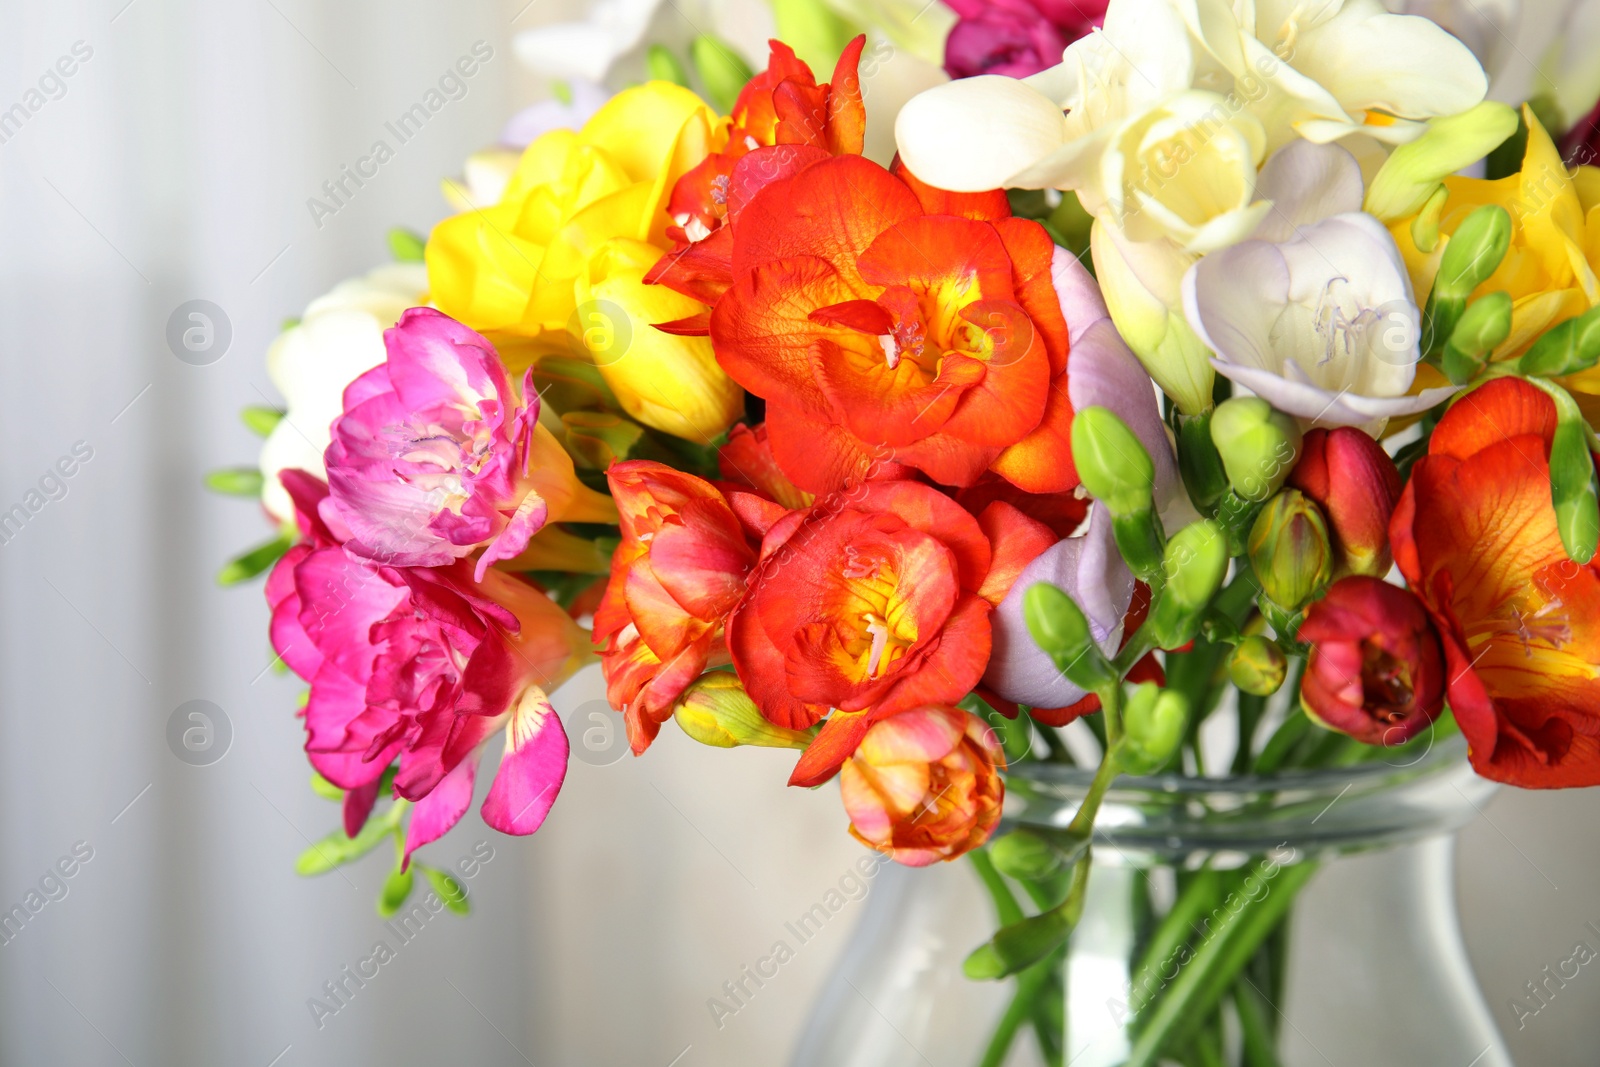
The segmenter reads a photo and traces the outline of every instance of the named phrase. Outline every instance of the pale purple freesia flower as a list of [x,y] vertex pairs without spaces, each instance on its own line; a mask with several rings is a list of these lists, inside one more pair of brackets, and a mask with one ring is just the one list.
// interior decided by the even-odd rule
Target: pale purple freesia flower
[[1102,505],[1094,504],[1085,532],[1057,543],[1027,565],[991,617],[993,649],[983,684],[1004,699],[1039,708],[1065,708],[1088,695],[1062,675],[1049,656],[1035,644],[1024,619],[1023,601],[1028,589],[1043,581],[1064,590],[1081,607],[1102,650],[1113,655],[1120,645],[1124,619],[1134,595],[1135,581],[1115,545],[1110,517]]
[[351,533],[348,549],[360,556],[395,566],[443,566],[483,548],[475,572],[480,582],[489,564],[517,556],[547,521],[615,521],[610,502],[577,481],[571,460],[549,431],[538,425],[539,401],[528,376],[520,399],[489,341],[435,309],[412,308],[385,335],[387,361],[358,378],[345,392],[343,413],[333,425],[333,440],[325,455],[330,490],[329,509]]
[[1379,436],[1389,418],[1424,412],[1452,394],[1448,387],[1409,395],[1419,359],[1420,316],[1405,263],[1391,235],[1377,219],[1360,211],[1361,182],[1354,158],[1338,146],[1300,143],[1278,152],[1263,170],[1257,190],[1275,205],[1252,239],[1202,257],[1183,278],[1183,303],[1188,323],[1216,354],[1211,361],[1216,371],[1309,426],[1357,426]]
[[535,103],[516,113],[504,126],[500,135],[500,144],[521,150],[546,133],[559,129],[579,130],[611,97],[611,92],[593,82],[582,79],[572,79],[566,86],[570,98],[566,100],[553,98]]

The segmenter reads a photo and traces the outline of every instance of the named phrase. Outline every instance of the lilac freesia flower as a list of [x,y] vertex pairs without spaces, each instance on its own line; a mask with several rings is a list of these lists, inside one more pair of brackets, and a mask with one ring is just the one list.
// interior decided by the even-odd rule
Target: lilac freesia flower
[[1108,655],[1115,654],[1121,642],[1124,618],[1131,603],[1136,583],[1115,545],[1109,513],[1097,503],[1092,508],[1085,532],[1057,543],[1027,565],[991,617],[992,653],[983,684],[1005,699],[1037,708],[1066,708],[1082,699],[1087,693],[1070,682],[1033,640],[1024,620],[1023,599],[1028,589],[1043,581],[1064,590],[1085,613],[1097,642]]
[[489,341],[435,309],[412,308],[384,336],[388,359],[353,382],[344,395],[344,413],[333,423],[333,440],[325,455],[331,495],[326,506],[351,535],[347,548],[359,556],[394,566],[443,566],[483,548],[474,576],[481,581],[489,564],[517,556],[547,521],[616,521],[611,501],[578,482],[571,460],[550,432],[538,424],[539,400],[528,377],[519,398]]
[[947,5],[960,17],[946,41],[945,69],[955,79],[987,74],[1024,78],[1059,64],[1066,46],[1103,23],[1109,0],[947,0]]
[[1361,211],[1362,183],[1356,160],[1342,147],[1298,142],[1278,152],[1262,171],[1257,190],[1275,206],[1250,240],[1202,257],[1183,278],[1183,302],[1189,324],[1214,352],[1214,369],[1309,426],[1357,426],[1378,437],[1389,418],[1427,411],[1454,392],[1446,387],[1409,395],[1419,359],[1420,317],[1406,267],[1392,236],[1377,219]]

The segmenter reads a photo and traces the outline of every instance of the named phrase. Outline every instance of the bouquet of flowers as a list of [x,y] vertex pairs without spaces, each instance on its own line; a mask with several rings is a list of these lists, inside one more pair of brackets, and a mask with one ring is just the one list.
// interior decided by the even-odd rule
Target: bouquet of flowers
[[[864,35],[806,47],[838,58],[817,70],[776,39],[759,75],[715,37],[696,40],[688,67],[664,47],[650,50],[652,80],[611,95],[586,85],[523,115],[446,190],[458,210],[423,238],[396,233],[396,261],[315,301],[267,355],[288,410],[245,413],[267,436],[259,476],[220,474],[214,484],[259,493],[284,534],[228,565],[228,581],[266,572],[273,647],[309,688],[301,713],[317,789],[343,802],[343,825],[299,861],[313,874],[393,839],[398,857],[379,908],[398,909],[420,867],[442,898],[462,902],[451,876],[411,860],[465,815],[484,748],[504,738],[481,818],[508,835],[537,831],[560,794],[569,746],[548,693],[596,659],[636,756],[670,723],[705,745],[794,748],[793,786],[837,782],[852,835],[911,867],[972,856],[1006,924],[965,965],[971,978],[1022,977],[987,1063],[1060,985],[1060,957],[1083,910],[1097,810],[1118,775],[1256,773],[1355,763],[1459,729],[1480,776],[1528,788],[1600,785],[1600,527],[1592,425],[1600,411],[1600,170],[1584,165],[1594,122],[1566,123],[1548,99],[1518,109],[1490,101],[1480,58],[1437,22],[1361,0],[1304,5],[1119,0],[1068,16],[1043,1],[959,2],[944,46],[952,80],[913,97],[894,121],[898,154],[885,165],[865,156]],[[1009,767],[1037,760],[1098,768],[1069,826],[996,834]],[[1130,1063],[1182,1055],[1221,1003],[1201,995],[1139,1038]],[[1200,736],[1224,721],[1233,749],[1221,763]],[[1048,1059],[1063,1062],[1060,1037],[1037,1025]],[[1235,974],[1271,927],[1236,948]]]

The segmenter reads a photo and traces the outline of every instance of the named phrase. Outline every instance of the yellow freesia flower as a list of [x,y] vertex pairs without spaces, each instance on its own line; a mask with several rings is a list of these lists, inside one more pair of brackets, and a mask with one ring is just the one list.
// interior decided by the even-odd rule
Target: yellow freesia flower
[[[1447,197],[1438,226],[1442,238],[1430,254],[1418,250],[1410,218],[1395,221],[1390,228],[1404,257],[1420,301],[1430,292],[1450,235],[1475,210],[1490,203],[1505,208],[1513,222],[1511,245],[1499,268],[1473,293],[1473,298],[1501,290],[1513,297],[1512,332],[1492,356],[1495,361],[1519,357],[1547,330],[1600,304],[1600,282],[1595,271],[1600,262],[1600,171],[1588,166],[1570,173],[1552,141],[1530,109],[1523,108],[1530,134],[1521,171],[1497,181],[1451,177],[1444,180]],[[1565,380],[1592,421],[1600,414],[1600,368]]]
[[[580,131],[554,130],[527,146],[495,204],[473,206],[435,226],[427,244],[426,257],[432,301],[444,312],[494,339],[515,373],[546,355],[592,357],[625,411],[647,425],[687,438],[708,440],[723,432],[742,410],[742,394],[711,358],[705,338],[671,336],[653,329],[652,323],[704,313],[705,306],[669,293],[673,313],[663,315],[663,296],[644,284],[599,284],[614,273],[617,239],[630,242],[629,264],[657,258],[668,249],[666,203],[678,179],[719,147],[726,134],[716,114],[692,92],[670,83],[652,82],[615,95]],[[597,313],[611,330],[597,352],[595,321]]]

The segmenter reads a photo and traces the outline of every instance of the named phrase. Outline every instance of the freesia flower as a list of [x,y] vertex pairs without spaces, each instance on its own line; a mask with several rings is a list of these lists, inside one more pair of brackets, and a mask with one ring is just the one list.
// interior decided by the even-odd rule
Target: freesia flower
[[1436,23],[1453,35],[1470,49],[1490,78],[1492,93],[1499,80],[1496,76],[1515,52],[1523,0],[1384,0],[1385,6],[1396,14],[1420,16]]
[[1452,393],[1447,386],[1409,395],[1418,364],[1421,316],[1404,263],[1391,235],[1375,218],[1360,212],[1360,182],[1354,159],[1338,147],[1301,144],[1277,154],[1260,177],[1263,188],[1277,194],[1283,216],[1270,218],[1255,238],[1201,258],[1183,278],[1183,305],[1190,325],[1214,352],[1213,368],[1309,426],[1353,425],[1379,435],[1389,418],[1424,412]]
[[831,716],[791,777],[792,784],[814,784],[831,776],[872,722],[923,703],[949,703],[965,697],[982,676],[990,653],[990,614],[1027,563],[1057,539],[1051,530],[998,501],[976,517],[935,488],[913,481],[871,481],[778,519],[765,531],[760,562],[748,579],[749,591],[727,622],[727,642],[736,671],[764,716],[778,725],[800,730]]
[[327,488],[303,471],[284,474],[308,539],[280,560],[267,581],[274,647],[290,668],[312,685],[305,711],[308,756],[319,773],[356,797],[366,810],[347,811],[346,829],[353,834],[371,806],[378,778],[398,758],[395,793],[414,803],[404,853],[443,835],[470,805],[478,754],[490,736],[506,728],[506,754],[481,810],[486,823],[506,833],[527,834],[537,829],[562,785],[568,742],[545,695],[590,659],[584,633],[553,600],[519,579],[492,570],[476,581],[466,561],[439,568],[392,568],[361,559],[340,546],[342,531],[318,517]]
[[[1390,14],[1377,0],[1330,0],[1311,10],[1285,0],[1233,6],[1216,0],[1111,0],[1102,30],[1069,45],[1062,63],[1018,83],[995,75],[959,80],[924,93],[901,110],[896,129],[902,159],[919,177],[945,188],[973,191],[993,187],[1076,188],[1128,123],[1185,91],[1198,88],[1219,95],[1209,128],[1248,113],[1262,124],[1269,153],[1301,137],[1321,144],[1358,134],[1387,143],[1402,143],[1421,133],[1423,120],[1464,111],[1483,100],[1488,85],[1482,69],[1467,47],[1425,18]],[[1182,157],[1173,157],[1172,170],[1183,170]]]
[[519,399],[494,349],[484,338],[435,310],[414,307],[384,337],[388,360],[360,377],[345,392],[345,412],[335,423],[326,458],[331,494],[328,506],[351,533],[350,550],[367,558],[398,566],[440,566],[484,548],[475,568],[480,581],[491,563],[516,557],[547,521],[614,522],[612,502],[578,482],[570,456],[538,421],[539,401],[527,380]]
[[1313,643],[1300,689],[1305,712],[1324,725],[1372,745],[1401,745],[1438,718],[1444,706],[1445,668],[1439,640],[1423,606],[1412,593],[1372,577],[1352,576],[1335,583],[1324,597],[1312,604],[1299,631],[1299,640]]
[[671,246],[665,204],[677,180],[719,146],[716,116],[691,91],[660,81],[619,92],[580,131],[554,130],[526,148],[498,203],[461,213],[436,225],[426,249],[432,298],[440,309],[475,330],[500,337],[509,363],[517,372],[546,352],[590,358],[627,412],[657,429],[706,442],[723,432],[742,410],[742,396],[719,369],[704,338],[671,336],[649,329],[652,322],[704,314],[704,305],[644,286],[641,279]]
[[1486,778],[1530,788],[1600,785],[1600,623],[1600,567],[1574,563],[1563,550],[1552,501],[1548,454],[1557,423],[1555,404],[1542,390],[1520,379],[1502,377],[1459,399],[1434,429],[1426,455],[1416,462],[1390,525],[1397,566],[1431,615],[1443,645],[1449,704],[1467,740],[1473,767]]
[[342,283],[310,303],[299,321],[282,332],[267,351],[267,373],[285,401],[286,412],[261,447],[260,467],[263,478],[262,502],[267,511],[282,523],[294,522],[294,506],[278,475],[286,469],[302,469],[324,477],[323,453],[331,441],[330,425],[341,414],[344,389],[361,374],[384,361],[383,332],[398,321],[405,310],[423,302],[427,288],[426,269],[416,263],[392,263]]
[[462,176],[458,179],[445,179],[442,183],[444,199],[456,212],[468,212],[497,204],[502,198],[525,148],[544,134],[556,130],[578,130],[610,99],[611,93],[594,83],[579,80],[567,85],[567,98],[540,101],[516,113],[503,128],[497,144],[473,153],[464,162]]
[[634,753],[646,749],[686,688],[714,661],[727,663],[722,630],[724,620],[746,590],[746,576],[756,562],[756,550],[724,496],[714,486],[694,476],[651,461],[629,461],[614,465],[606,474],[621,516],[622,541],[614,557],[605,595],[595,614],[594,640],[605,649],[600,653],[610,703],[623,711]]
[[1314,428],[1302,441],[1300,458],[1288,478],[1288,484],[1304,493],[1319,506],[1327,518],[1331,542],[1336,555],[1336,577],[1351,574],[1383,577],[1393,564],[1388,539],[1389,522],[1402,490],[1401,477],[1392,459],[1372,437],[1351,427],[1338,427],[1330,431]]
[[772,454],[765,422],[752,429],[742,424],[733,429],[726,444],[721,447],[718,454],[720,472],[724,481],[746,488],[788,509],[808,508],[814,501],[814,496],[799,489],[783,473]]
[[1107,0],[1086,0],[1082,4],[1066,0],[947,0],[959,19],[946,39],[944,59],[946,69],[954,79],[986,73],[1024,79],[1060,62],[1066,45],[1092,31],[1104,20]]
[[1111,518],[1103,505],[1092,506],[1086,533],[1063,540],[1034,558],[1018,577],[992,616],[993,649],[983,681],[986,687],[1001,698],[1032,707],[1051,709],[1071,707],[1089,695],[1069,681],[1045,652],[1034,641],[1024,619],[1023,600],[1028,589],[1042,581],[1065,591],[1081,608],[1102,651],[1113,656],[1121,645],[1124,621],[1134,597],[1135,583],[1113,540]]
[[[1448,195],[1439,223],[1440,241],[1430,254],[1417,248],[1411,219],[1397,221],[1390,227],[1418,293],[1430,292],[1448,241],[1468,215],[1484,205],[1499,205],[1507,210],[1513,223],[1510,246],[1498,269],[1471,296],[1475,298],[1501,290],[1513,298],[1512,327],[1509,338],[1490,355],[1496,361],[1518,357],[1549,329],[1600,304],[1600,280],[1595,272],[1600,256],[1600,170],[1585,167],[1572,174],[1530,108],[1522,112],[1529,128],[1528,142],[1520,172],[1495,181],[1450,177],[1443,182]],[[1563,380],[1590,418],[1600,418],[1600,372],[1591,370]]]
[[715,306],[710,328],[719,361],[737,382],[767,401],[767,431],[783,471],[801,488],[823,494],[889,465],[913,466],[945,485],[970,486],[989,469],[1029,492],[1060,492],[1077,484],[1070,456],[1071,405],[1066,394],[1067,330],[1050,278],[1053,246],[1041,226],[1011,217],[1002,193],[961,196],[936,191],[857,156],[828,158],[762,190],[745,208],[734,230],[735,284]]
[[841,771],[841,796],[851,820],[851,832],[858,840],[910,867],[955,859],[985,842],[998,822],[1005,788],[996,770],[1004,766],[1004,753],[990,728],[978,718],[958,708],[934,705],[908,709],[874,724]]

